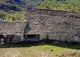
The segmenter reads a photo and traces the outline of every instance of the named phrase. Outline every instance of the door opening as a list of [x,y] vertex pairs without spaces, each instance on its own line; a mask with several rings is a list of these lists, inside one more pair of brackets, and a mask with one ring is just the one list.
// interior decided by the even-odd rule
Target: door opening
[[29,35],[25,35],[25,40],[28,41],[39,41],[40,39],[39,40],[39,35],[37,34],[27,34]]

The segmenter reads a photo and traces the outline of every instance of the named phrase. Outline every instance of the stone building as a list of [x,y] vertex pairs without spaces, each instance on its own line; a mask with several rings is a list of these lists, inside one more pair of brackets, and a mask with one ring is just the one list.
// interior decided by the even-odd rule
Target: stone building
[[27,21],[23,22],[1,22],[0,25],[0,34],[2,35],[6,35],[5,38],[5,39],[7,42],[11,42],[12,40],[12,42],[27,41],[37,41],[45,39],[51,40],[55,40],[59,41],[72,43],[73,42],[79,42],[80,44],[80,29],[79,31],[80,27],[80,21],[79,23],[80,19],[80,13],[76,12],[71,12],[56,10],[52,10],[38,9],[34,9],[28,10],[27,8],[25,15],[25,20]]
[[24,28],[26,27],[26,23],[28,22],[0,22],[0,38],[4,38],[4,40],[6,43],[10,43],[11,41],[14,42],[24,41],[23,37],[24,35]]
[[[79,42],[80,40],[80,36],[79,38],[80,34],[80,30],[79,32],[80,26],[80,12],[70,12],[58,10],[52,10],[38,9],[33,9],[31,10],[27,10],[25,16],[25,20],[29,22],[27,23],[29,23],[27,28],[30,30],[26,30],[28,31],[24,33],[28,35],[29,33],[29,35],[33,34],[37,35],[36,34],[40,35],[40,39],[44,39],[55,40],[66,42],[71,42],[69,43],[75,42]],[[47,36],[48,34],[48,38]]]

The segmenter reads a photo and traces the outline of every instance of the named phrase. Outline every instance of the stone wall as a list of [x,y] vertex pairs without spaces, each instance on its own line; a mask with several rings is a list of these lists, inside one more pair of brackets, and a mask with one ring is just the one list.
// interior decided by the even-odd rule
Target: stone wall
[[[10,43],[11,41],[14,42],[24,41],[23,37],[24,38],[23,34],[24,36],[24,30],[27,24],[27,22],[0,22],[0,35],[1,35],[5,37],[3,38],[5,43]],[[0,37],[1,39],[1,36]]]
[[48,34],[48,39],[50,40],[54,40],[64,42],[72,43],[76,42],[80,43],[80,37],[78,37],[73,34],[66,34],[68,33],[62,34],[57,34],[59,33],[55,34],[56,33],[52,34]]
[[47,38],[47,34],[40,34],[40,40],[45,40]]
[[40,34],[40,40],[48,39],[51,40],[59,41],[63,42],[72,43],[76,42],[80,43],[80,37],[73,35],[75,34],[70,34],[64,33],[66,34],[62,33],[63,34],[57,33],[53,33],[55,34]]
[[12,42],[17,42],[24,41],[24,39],[23,34],[15,34],[12,39]]

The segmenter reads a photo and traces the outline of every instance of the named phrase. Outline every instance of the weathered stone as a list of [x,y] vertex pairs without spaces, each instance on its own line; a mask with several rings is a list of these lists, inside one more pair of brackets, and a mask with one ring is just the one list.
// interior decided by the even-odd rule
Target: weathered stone
[[67,41],[67,35],[69,34],[61,34],[61,38],[60,41],[65,42]]
[[48,39],[52,40],[56,40],[56,34],[49,34],[49,38]]
[[74,41],[80,43],[80,38],[76,36],[75,35]]
[[1,33],[6,35],[8,34],[12,35],[10,34],[20,33],[24,33],[24,29],[27,24],[26,23],[28,22],[1,22],[0,25],[0,35]]
[[61,34],[56,34],[56,40],[60,41],[61,37]]
[[43,40],[47,38],[47,35],[45,34],[40,34],[40,40]]
[[79,37],[75,36],[74,41],[77,42],[78,42],[78,38]]
[[15,34],[12,40],[12,42],[19,42],[24,40],[23,35],[21,34]]
[[11,43],[11,41],[13,37],[13,35],[6,35],[5,39],[4,37],[4,42],[7,43]]
[[80,43],[80,39],[79,37],[77,42]]
[[73,34],[68,34],[67,39],[68,44],[69,43],[73,43],[74,41],[74,39]]

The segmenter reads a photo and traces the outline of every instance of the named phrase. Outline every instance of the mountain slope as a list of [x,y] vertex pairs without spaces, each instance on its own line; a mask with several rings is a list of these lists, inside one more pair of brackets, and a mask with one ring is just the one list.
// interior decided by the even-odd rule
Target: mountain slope
[[69,11],[76,12],[80,11],[80,0],[0,0],[0,18],[4,20],[13,21],[20,21],[24,20],[24,12],[26,8],[32,8],[45,9],[56,10],[60,10]]
[[39,6],[41,2],[45,1],[43,0],[21,0],[23,1],[27,4],[24,6],[28,7],[32,7],[30,6],[34,7]]
[[38,8],[41,9],[48,9],[55,10],[59,10],[72,11],[76,12],[80,11],[80,0],[45,0],[43,3],[42,2]]
[[45,0],[1,0],[0,3],[0,10],[8,11],[11,10],[15,11],[19,11],[27,7],[28,7],[32,8],[37,6],[42,2]]
[[11,10],[15,11],[19,11],[23,9],[22,7],[24,7],[22,6],[26,4],[22,1],[20,0],[1,0],[0,5],[0,10],[7,11]]
[[40,9],[47,9],[56,10],[60,10],[73,11],[80,11],[80,0],[1,0],[0,5],[0,10],[9,11],[9,10],[18,11],[22,10],[27,7],[31,8],[36,7],[34,8],[38,7]]
[[0,18],[4,20],[11,21],[20,21],[24,20],[24,12],[27,7],[30,8],[36,7],[43,1],[45,0],[0,0]]

